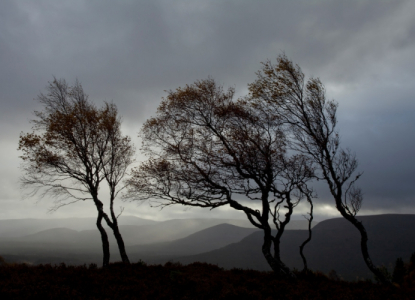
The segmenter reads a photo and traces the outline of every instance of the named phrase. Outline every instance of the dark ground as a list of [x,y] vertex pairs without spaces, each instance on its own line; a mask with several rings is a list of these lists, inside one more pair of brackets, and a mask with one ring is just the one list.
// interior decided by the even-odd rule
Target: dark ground
[[86,266],[47,265],[29,266],[22,264],[8,264],[0,266],[0,299],[412,299],[415,291],[410,284],[415,282],[408,277],[402,287],[390,286],[382,286],[368,281],[350,282],[329,279],[322,274],[314,273],[306,278],[301,278],[294,280],[285,280],[277,279],[272,273],[238,269],[224,270],[216,266],[202,263],[194,263],[187,266],[171,263],[147,266],[143,263],[137,263],[130,266],[119,264],[112,264],[107,268],[98,268],[94,265]]

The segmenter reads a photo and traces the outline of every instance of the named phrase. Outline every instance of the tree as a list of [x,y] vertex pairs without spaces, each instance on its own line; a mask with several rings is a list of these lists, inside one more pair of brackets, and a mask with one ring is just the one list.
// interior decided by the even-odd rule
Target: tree
[[[140,133],[143,143],[142,149],[150,158],[133,171],[133,175],[128,182],[129,188],[127,196],[137,200],[157,199],[156,205],[166,206],[176,204],[214,209],[226,205],[245,213],[250,222],[264,232],[263,254],[271,268],[280,276],[293,276],[288,267],[280,259],[280,240],[295,208],[302,197],[299,187],[304,186],[313,175],[313,166],[304,155],[290,155],[286,150],[286,143],[279,119],[269,114],[266,107],[260,106],[253,107],[243,100],[233,101],[233,89],[225,91],[210,78],[169,92],[158,108],[157,116],[146,121]],[[272,223],[277,228],[276,235],[272,231]],[[281,216],[280,208],[285,209],[284,217]]]
[[[47,89],[48,93],[39,95],[38,100],[43,106],[43,111],[35,111],[36,119],[32,120],[33,125],[33,133],[21,133],[19,141],[19,150],[23,151],[22,160],[22,168],[25,175],[20,179],[23,187],[32,189],[30,195],[40,193],[40,197],[48,196],[53,197],[55,203],[51,210],[55,210],[75,202],[90,200],[95,204],[98,213],[96,225],[101,235],[103,250],[103,266],[108,265],[110,257],[108,237],[106,231],[102,225],[102,218],[113,231],[116,238],[121,257],[124,263],[129,263],[123,240],[118,227],[117,217],[114,212],[114,202],[122,187],[120,183],[130,165],[133,161],[134,149],[128,136],[122,136],[120,129],[121,121],[118,115],[117,107],[113,104],[106,103],[102,108],[98,108],[89,101],[80,83],[76,82],[74,86],[68,86],[65,80],[55,80],[49,84]],[[107,183],[110,195],[110,217],[104,212],[104,205],[99,196],[99,190],[103,181]]]
[[343,217],[357,228],[361,236],[361,249],[364,260],[369,269],[384,282],[388,281],[373,263],[369,255],[367,246],[368,236],[364,226],[356,217],[363,200],[361,189],[354,185],[362,174],[353,175],[358,165],[357,159],[351,151],[340,148],[340,138],[336,130],[337,120],[336,114],[338,105],[333,101],[326,99],[324,86],[318,78],[311,78],[305,82],[303,73],[298,65],[294,65],[285,55],[280,55],[275,65],[268,61],[263,64],[262,70],[258,72],[256,81],[249,86],[250,92],[250,100],[253,105],[267,105],[275,116],[281,119],[285,126],[289,148],[312,159],[318,167],[316,178],[326,182],[333,197],[337,209]]

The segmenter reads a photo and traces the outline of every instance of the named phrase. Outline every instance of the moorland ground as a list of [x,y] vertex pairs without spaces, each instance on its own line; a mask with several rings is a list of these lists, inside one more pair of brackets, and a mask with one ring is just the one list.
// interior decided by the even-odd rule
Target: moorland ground
[[299,278],[290,280],[277,279],[273,273],[239,269],[225,270],[214,265],[202,263],[193,263],[187,266],[176,263],[168,263],[164,265],[147,265],[141,261],[130,265],[124,265],[120,263],[111,264],[105,268],[98,268],[94,263],[88,266],[46,265],[30,266],[23,264],[3,264],[0,268],[0,299],[7,299],[413,299],[414,289],[409,276],[401,286],[394,285],[390,286],[380,285],[369,280],[350,282],[329,278],[321,273],[313,272],[307,276],[296,273]]

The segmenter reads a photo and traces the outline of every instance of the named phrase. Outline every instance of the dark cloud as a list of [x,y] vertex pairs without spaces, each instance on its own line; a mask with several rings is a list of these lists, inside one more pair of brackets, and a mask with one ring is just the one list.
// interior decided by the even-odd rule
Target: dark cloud
[[[411,184],[415,168],[415,162],[411,152],[415,145],[414,118],[415,62],[412,57],[415,52],[415,4],[411,1],[236,1],[157,0],[116,2],[97,0],[93,1],[79,0],[67,2],[54,0],[26,1],[5,0],[0,2],[0,131],[2,143],[1,157],[2,173],[0,187],[7,192],[7,202],[17,198],[19,170],[16,150],[19,131],[30,131],[31,112],[38,107],[34,99],[54,76],[73,82],[77,77],[93,101],[114,101],[124,117],[127,133],[135,135],[146,118],[153,114],[165,91],[211,76],[226,86],[235,86],[238,95],[246,94],[246,85],[254,80],[261,61],[274,58],[283,51],[302,67],[307,76],[319,76],[326,85],[329,98],[335,98],[339,103],[339,127],[343,144],[356,152],[360,162],[360,168],[364,173],[360,184],[365,192],[365,206],[367,211],[400,209],[404,207],[415,212],[414,189]],[[321,193],[322,202],[330,200],[324,189]]]

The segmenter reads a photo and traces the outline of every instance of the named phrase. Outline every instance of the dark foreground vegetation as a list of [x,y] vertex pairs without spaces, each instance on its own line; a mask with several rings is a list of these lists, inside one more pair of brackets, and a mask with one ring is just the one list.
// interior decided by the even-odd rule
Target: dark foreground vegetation
[[347,282],[339,280],[334,277],[329,278],[320,273],[310,273],[306,276],[296,273],[299,279],[277,279],[273,273],[239,269],[225,270],[213,265],[200,263],[195,263],[185,266],[174,263],[168,263],[164,265],[150,265],[140,262],[129,265],[119,263],[111,264],[105,268],[99,268],[94,264],[87,266],[46,265],[30,266],[23,264],[3,264],[0,268],[0,299],[7,299],[382,299],[413,299],[414,290],[413,286],[415,272],[406,277],[401,285],[387,286],[374,283],[369,281]]

